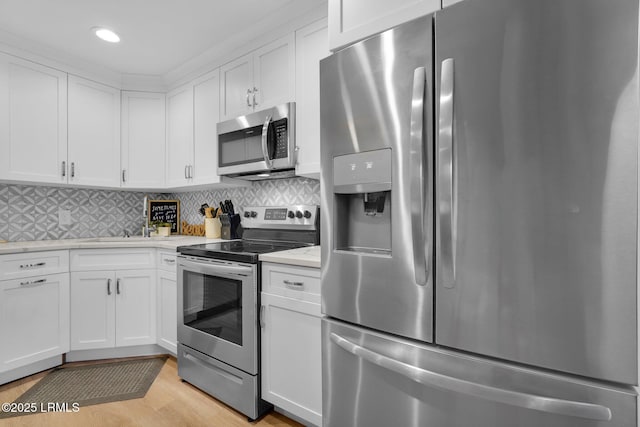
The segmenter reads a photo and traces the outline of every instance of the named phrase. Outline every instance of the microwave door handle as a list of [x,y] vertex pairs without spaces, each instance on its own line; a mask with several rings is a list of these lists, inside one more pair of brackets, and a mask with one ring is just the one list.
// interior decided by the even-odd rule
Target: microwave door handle
[[424,227],[425,199],[430,201],[430,196],[425,197],[424,191],[425,183],[425,164],[428,169],[426,174],[427,186],[431,185],[431,175],[429,162],[425,162],[424,155],[424,131],[426,72],[424,66],[414,69],[413,87],[411,105],[410,144],[410,178],[411,204],[410,209],[411,217],[412,240],[414,263],[414,271],[416,284],[424,287],[427,283],[428,259],[431,255],[425,249],[425,239],[430,239],[429,227]]
[[262,151],[267,168],[270,169],[272,168],[273,161],[270,157],[268,150],[268,130],[270,122],[272,117],[268,115],[263,125],[262,132]]

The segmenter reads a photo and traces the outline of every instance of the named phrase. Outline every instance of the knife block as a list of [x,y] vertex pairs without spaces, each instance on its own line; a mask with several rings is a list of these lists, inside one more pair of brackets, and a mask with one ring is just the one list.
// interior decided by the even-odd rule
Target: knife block
[[232,215],[228,214],[223,214],[220,216],[221,228],[221,238],[227,240],[238,239],[239,237],[238,228],[240,224],[240,214],[234,214]]

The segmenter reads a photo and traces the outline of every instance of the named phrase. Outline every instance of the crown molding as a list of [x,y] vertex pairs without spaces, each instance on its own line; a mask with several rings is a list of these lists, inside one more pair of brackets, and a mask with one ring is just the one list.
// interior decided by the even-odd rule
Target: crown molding
[[209,72],[218,67],[316,21],[326,17],[328,10],[327,0],[319,0],[318,6],[309,11],[305,11],[302,6],[292,2],[292,6],[287,10],[287,25],[276,24],[273,17],[281,12],[266,13],[263,19],[253,23],[245,29],[217,43],[206,51],[176,68],[162,75],[150,75],[121,73],[78,57],[5,31],[0,29],[0,51],[71,74],[123,90],[154,92],[167,92]]
[[253,51],[277,39],[293,32],[311,23],[327,17],[328,7],[326,0],[321,0],[317,7],[310,11],[292,10],[286,25],[273,25],[272,15],[267,15],[259,22],[255,23],[248,29],[230,37],[180,66],[163,75],[166,86],[170,89],[180,86],[216,68]]

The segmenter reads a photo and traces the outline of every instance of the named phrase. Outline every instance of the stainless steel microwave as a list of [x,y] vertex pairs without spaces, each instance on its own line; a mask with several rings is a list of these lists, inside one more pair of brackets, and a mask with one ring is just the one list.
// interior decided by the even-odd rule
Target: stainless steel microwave
[[218,175],[236,177],[252,180],[275,178],[293,176],[295,165],[295,103],[291,102],[226,121],[217,124],[218,144]]

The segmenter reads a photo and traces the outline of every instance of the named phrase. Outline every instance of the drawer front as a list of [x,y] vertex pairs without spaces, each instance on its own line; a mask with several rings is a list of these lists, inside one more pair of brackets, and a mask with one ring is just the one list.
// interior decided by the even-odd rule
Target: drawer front
[[262,263],[262,291],[265,292],[290,298],[316,303],[320,304],[320,270],[315,268],[297,267],[273,263]]
[[176,256],[176,252],[164,251],[158,251],[157,254],[156,264],[159,269],[172,272],[176,272],[176,262],[177,264]]
[[91,249],[71,250],[70,255],[70,271],[92,271],[115,270],[140,269],[150,269],[155,268],[155,250],[143,248],[133,248],[129,249]]
[[36,252],[2,255],[0,257],[0,280],[5,280],[61,273],[69,272],[69,251],[65,250],[57,251]]

